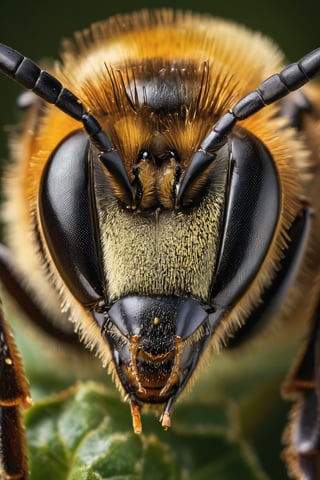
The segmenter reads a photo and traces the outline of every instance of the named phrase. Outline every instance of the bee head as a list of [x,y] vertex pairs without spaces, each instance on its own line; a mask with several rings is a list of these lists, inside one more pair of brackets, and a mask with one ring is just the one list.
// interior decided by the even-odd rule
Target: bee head
[[128,296],[119,300],[103,315],[102,334],[109,345],[118,377],[126,394],[130,401],[133,417],[133,425],[136,433],[141,433],[140,409],[144,404],[163,405],[162,424],[165,429],[169,427],[173,407],[177,398],[183,390],[197,365],[200,354],[210,338],[212,333],[208,312],[198,301],[189,298],[170,296],[147,297],[139,296]]

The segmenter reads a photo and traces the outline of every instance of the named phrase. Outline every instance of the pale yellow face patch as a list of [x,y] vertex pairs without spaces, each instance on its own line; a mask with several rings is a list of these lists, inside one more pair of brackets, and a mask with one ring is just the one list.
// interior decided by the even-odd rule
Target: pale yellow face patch
[[[150,295],[187,295],[207,301],[217,253],[218,230],[223,198],[220,194],[209,196],[211,201],[206,201],[196,209],[187,213],[165,210],[156,216],[156,213],[136,213],[128,212],[114,202],[108,205],[102,199],[99,208],[104,265],[110,301],[129,294]],[[154,319],[155,324],[160,320]]]

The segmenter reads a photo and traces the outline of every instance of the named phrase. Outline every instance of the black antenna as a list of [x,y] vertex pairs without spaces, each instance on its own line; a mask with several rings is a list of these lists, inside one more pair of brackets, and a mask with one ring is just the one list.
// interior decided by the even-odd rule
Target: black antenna
[[38,96],[47,102],[53,104],[68,115],[82,123],[92,143],[100,152],[99,156],[103,164],[116,180],[123,188],[126,193],[130,203],[131,208],[133,205],[133,191],[129,177],[119,154],[113,146],[99,123],[92,114],[85,109],[82,103],[71,91],[67,89],[52,75],[46,71],[42,70],[39,66],[13,49],[0,43],[0,70],[25,88],[31,90]]
[[[237,122],[246,119],[264,107],[278,100],[304,85],[320,72],[320,47],[304,57],[299,61],[290,65],[277,74],[271,76],[261,83],[259,87],[242,98],[235,107],[224,115],[207,135],[194,155],[184,175],[176,187],[176,204],[181,205],[185,193],[194,180],[216,159],[216,152],[228,141],[228,137]],[[70,91],[64,87],[55,77],[43,70],[29,59],[7,46],[0,44],[0,70],[26,88],[31,90],[45,101],[53,104],[70,116],[83,123],[85,129],[91,141],[100,152],[100,159],[108,170],[125,190],[131,205],[134,209],[133,194],[133,188],[120,156],[113,146],[98,122],[84,107],[80,100]]]
[[274,74],[261,83],[258,88],[249,93],[239,100],[235,107],[220,118],[220,119],[204,139],[199,148],[195,153],[180,183],[177,187],[176,204],[181,205],[185,193],[194,180],[213,162],[216,157],[216,153],[221,147],[227,143],[229,135],[237,122],[246,119],[260,110],[264,107],[278,100],[304,85],[311,79],[320,73],[320,47],[305,56],[299,61],[288,66],[279,73]]

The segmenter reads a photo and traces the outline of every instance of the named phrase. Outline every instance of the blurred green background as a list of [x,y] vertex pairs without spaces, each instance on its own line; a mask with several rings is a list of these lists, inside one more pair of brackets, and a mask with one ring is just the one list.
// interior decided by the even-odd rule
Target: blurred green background
[[[56,58],[59,53],[60,39],[66,37],[71,36],[74,31],[86,27],[95,21],[103,19],[116,13],[127,12],[141,8],[166,7],[189,9],[196,11],[210,13],[214,15],[232,19],[270,36],[281,46],[290,61],[297,59],[309,50],[316,48],[320,44],[319,23],[320,1],[316,0],[293,1],[281,0],[271,0],[260,2],[253,0],[230,0],[226,1],[190,0],[178,0],[174,1],[154,0],[109,1],[93,0],[55,0],[49,3],[42,0],[9,0],[2,2],[0,13],[0,42],[5,43],[17,49],[34,60],[38,60],[47,57]],[[16,117],[15,104],[15,99],[21,90],[18,86],[4,77],[0,77],[0,159],[6,158],[6,138],[3,132],[4,126],[13,122]]]

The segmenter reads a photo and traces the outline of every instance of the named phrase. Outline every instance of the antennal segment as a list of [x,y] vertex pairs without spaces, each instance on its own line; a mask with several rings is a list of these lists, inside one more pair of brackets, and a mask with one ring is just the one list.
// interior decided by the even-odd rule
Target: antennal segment
[[131,183],[119,153],[115,149],[99,123],[94,116],[87,112],[82,103],[72,92],[65,88],[56,78],[46,71],[42,70],[37,64],[6,45],[0,44],[0,70],[5,74],[27,89],[31,90],[38,96],[47,102],[53,104],[58,108],[76,120],[81,122],[89,137],[92,144],[97,148],[100,153],[99,157],[104,165],[119,185],[123,188],[130,203],[131,208],[133,204],[133,196]]
[[261,83],[258,88],[252,91],[239,100],[235,107],[220,118],[220,119],[204,139],[199,148],[195,153],[180,183],[177,187],[177,205],[181,205],[183,197],[189,187],[214,160],[216,156],[216,152],[220,150],[222,146],[226,144],[229,136],[236,123],[249,117],[257,112],[267,105],[271,104],[304,85],[311,79],[320,74],[320,47],[304,57],[299,61],[288,66],[279,73],[274,74]]
[[128,175],[118,151],[115,149],[99,123],[89,112],[85,112],[82,116],[83,125],[93,145],[101,152],[99,156],[100,159],[103,164],[112,175],[124,191],[130,203],[130,207],[133,209],[137,208],[133,199],[133,189]]
[[62,85],[54,76],[43,70],[36,64],[13,49],[0,43],[0,70],[8,76],[27,89],[32,90],[35,94],[49,103],[53,104],[73,118],[80,121],[85,110],[79,99],[70,91],[62,86]]
[[241,99],[238,102],[232,110],[228,112],[221,118],[210,132],[202,143],[200,148],[212,152],[219,150],[223,144],[227,142],[227,138],[237,121],[246,119],[260,110],[267,105],[271,104],[287,95],[291,92],[301,87],[320,73],[320,47],[304,57],[299,61],[288,66],[279,73],[274,74],[261,83],[257,89],[249,93]]

